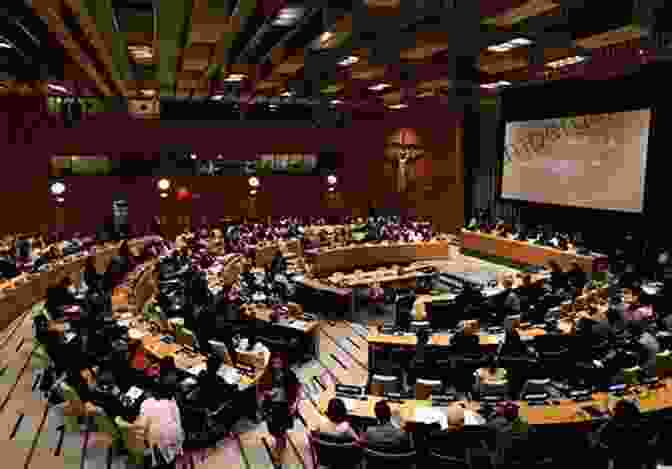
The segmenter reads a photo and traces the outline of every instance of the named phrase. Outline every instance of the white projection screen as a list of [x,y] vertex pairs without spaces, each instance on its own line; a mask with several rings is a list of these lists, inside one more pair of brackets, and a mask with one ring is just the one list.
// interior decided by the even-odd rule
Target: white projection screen
[[646,164],[651,117],[651,109],[641,109],[628,111],[506,123],[504,158],[501,185],[501,197],[505,199],[636,213],[643,211],[643,204]]

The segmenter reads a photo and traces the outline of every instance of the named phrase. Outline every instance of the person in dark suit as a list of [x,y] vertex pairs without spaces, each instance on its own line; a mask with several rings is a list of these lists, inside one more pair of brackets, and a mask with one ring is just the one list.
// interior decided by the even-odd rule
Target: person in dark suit
[[611,459],[613,463],[613,469],[622,469],[641,468],[645,463],[647,468],[656,467],[653,446],[657,439],[656,430],[642,421],[640,411],[636,403],[628,400],[620,400],[615,404],[611,418],[596,430],[591,439],[593,443],[600,451],[605,459]]
[[86,261],[83,272],[83,279],[88,289],[92,290],[96,290],[102,288],[102,276],[97,272],[94,261],[94,256],[89,256]]
[[554,293],[560,292],[565,290],[568,288],[569,284],[567,276],[563,271],[559,264],[556,261],[552,260],[547,263],[551,271],[550,286]]
[[656,370],[656,354],[660,352],[661,348],[659,343],[655,336],[651,333],[651,327],[643,321],[636,321],[629,325],[630,331],[635,341],[635,351],[637,354],[637,361],[642,370],[642,374],[648,377],[655,376]]
[[505,325],[505,337],[500,347],[499,354],[501,356],[519,356],[523,355],[527,352],[527,348],[521,339],[517,329],[520,322],[518,319],[513,321],[508,321]]
[[574,261],[567,273],[568,283],[570,287],[575,289],[581,292],[588,282],[588,278],[586,272]]
[[46,298],[46,307],[52,319],[57,319],[61,317],[63,313],[62,308],[65,306],[72,305],[76,303],[75,297],[71,290],[73,283],[70,277],[65,276],[58,284],[47,289]]
[[276,275],[285,273],[287,268],[287,263],[280,250],[277,250],[272,260],[271,265],[271,272],[274,278]]
[[514,284],[514,278],[510,275],[508,275],[503,279],[502,284],[504,291],[498,295],[495,303],[497,322],[500,322],[505,316],[517,315],[521,313],[521,300],[517,293],[513,288]]
[[387,452],[409,450],[413,448],[413,442],[409,435],[392,424],[391,419],[391,411],[389,405],[386,401],[380,401],[375,404],[374,411],[376,416],[377,424],[367,429],[361,437],[361,444],[375,450]]
[[332,398],[329,402],[325,417],[322,418],[316,426],[310,430],[322,436],[326,435],[344,442],[353,442],[359,440],[357,433],[353,430],[348,421],[346,406],[342,399],[336,398]]
[[462,354],[480,354],[481,351],[479,338],[476,334],[475,326],[472,321],[464,321],[460,329],[451,339],[451,348],[453,353]]

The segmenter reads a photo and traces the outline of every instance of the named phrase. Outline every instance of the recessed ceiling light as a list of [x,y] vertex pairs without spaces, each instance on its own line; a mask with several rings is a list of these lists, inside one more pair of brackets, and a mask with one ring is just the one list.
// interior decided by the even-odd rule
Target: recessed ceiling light
[[391,85],[386,83],[379,83],[381,84],[374,85],[369,87],[368,89],[374,91],[380,91],[387,88],[391,87]]
[[350,56],[338,62],[338,65],[343,66],[349,66],[359,62],[359,58],[355,56]]
[[62,92],[64,93],[68,93],[69,91],[68,89],[60,85],[48,84],[48,88],[53,90]]
[[330,101],[330,104],[334,105],[339,104],[343,104],[343,101],[338,99],[335,99]]
[[586,60],[586,57],[580,56],[575,56],[549,62],[545,65],[551,68],[556,69],[570,65],[580,63]]
[[292,26],[302,17],[304,12],[304,8],[298,7],[288,7],[280,10],[277,15],[276,19],[272,23],[272,25],[277,26]]
[[406,108],[409,106],[406,104],[401,103],[399,104],[391,105],[387,106],[391,109],[401,109]]
[[518,47],[527,46],[534,42],[526,38],[520,38],[516,38],[504,43],[502,43],[488,47],[487,50],[493,52],[506,52]]
[[244,74],[230,74],[225,78],[224,82],[238,82],[244,80],[247,76]]
[[513,49],[513,47],[506,45],[498,45],[494,46],[491,46],[487,48],[488,51],[493,52],[506,52],[512,49]]
[[485,84],[481,84],[480,87],[482,88],[489,89],[493,89],[504,86],[509,86],[513,83],[506,81],[500,80],[500,81],[493,83]]
[[218,101],[224,98],[224,96],[222,95],[216,95],[211,98],[213,100],[214,100]]
[[142,45],[132,45],[128,47],[128,52],[132,55],[134,59],[153,59],[153,51],[150,46]]
[[516,38],[508,42],[511,44],[517,46],[524,46],[532,44],[533,41],[530,40],[526,38]]
[[197,159],[197,155],[196,154],[192,154],[191,153],[190,158],[193,160]]

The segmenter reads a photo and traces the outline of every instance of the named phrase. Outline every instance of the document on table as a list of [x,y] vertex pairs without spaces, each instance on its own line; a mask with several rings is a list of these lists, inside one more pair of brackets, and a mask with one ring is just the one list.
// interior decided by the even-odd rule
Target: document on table
[[234,368],[226,366],[222,366],[219,370],[217,374],[228,383],[233,385],[240,384],[241,376],[238,370]]
[[292,328],[300,330],[305,330],[308,325],[309,324],[305,321],[299,320],[293,320],[295,321],[285,323],[284,325],[285,325]]
[[202,363],[188,369],[187,372],[192,375],[197,376],[199,375],[201,371],[205,370],[207,366],[206,363]]
[[425,407],[416,407],[415,412],[415,421],[426,424],[439,423],[442,429],[447,428],[448,422],[446,413],[439,408]]
[[127,391],[126,395],[129,399],[134,400],[135,400],[140,397],[143,393],[142,389],[133,386]]

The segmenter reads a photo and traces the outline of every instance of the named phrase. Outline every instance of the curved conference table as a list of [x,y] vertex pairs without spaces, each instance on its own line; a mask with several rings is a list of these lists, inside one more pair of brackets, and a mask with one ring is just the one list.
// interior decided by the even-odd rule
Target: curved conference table
[[[118,254],[121,243],[108,243],[102,247],[97,247],[94,253],[86,254],[80,253],[72,255],[49,265],[47,271],[31,274],[22,274],[15,278],[0,284],[0,331],[32,306],[44,298],[48,288],[57,284],[65,277],[71,277],[75,283],[79,282],[87,257],[93,256],[96,267],[99,272],[104,271],[107,267],[112,257]],[[143,246],[147,243],[156,239],[155,237],[146,237],[129,241],[129,247],[133,250]]]
[[[660,380],[656,388],[649,388],[642,385],[632,386],[620,397],[604,392],[592,393],[589,399],[579,402],[566,398],[550,399],[548,405],[531,405],[524,401],[516,401],[520,408],[520,414],[530,425],[543,426],[554,424],[580,426],[585,424],[589,426],[602,421],[604,417],[595,417],[585,409],[589,406],[602,412],[612,408],[619,399],[637,399],[642,413],[647,414],[669,410],[672,406],[672,377],[667,373],[661,373]],[[481,402],[464,400],[433,406],[431,400],[395,398],[390,403],[394,415],[402,425],[421,423],[446,423],[440,414],[445,416],[449,405],[458,404],[471,411],[472,415],[481,408]],[[350,416],[367,421],[375,420],[374,406],[378,401],[391,399],[378,395],[364,394],[357,398],[349,398],[337,396],[334,387],[321,392],[316,404],[317,410],[324,416],[330,399],[338,397],[344,400]],[[371,357],[371,347],[381,344],[414,348],[417,342],[415,335],[411,336],[395,336],[379,334],[372,326],[366,341],[369,345],[369,357]],[[480,337],[482,347],[495,346],[500,342],[495,335],[485,334]],[[448,336],[436,335],[430,339],[430,344],[441,346],[448,346],[450,341]],[[530,328],[525,331],[525,335],[531,336],[542,335],[543,331]],[[344,384],[366,388],[366,382],[344,382]],[[373,362],[369,360],[366,367],[371,371]],[[330,334],[335,328],[327,328]]]
[[538,245],[527,241],[523,241],[497,235],[463,229],[461,235],[463,248],[477,251],[494,256],[507,258],[523,264],[539,266],[546,266],[550,260],[555,260],[565,270],[570,269],[572,263],[576,262],[587,273],[604,272],[608,269],[608,257],[602,254],[592,255],[586,255],[578,254],[574,249],[565,251],[551,247]]
[[331,249],[321,249],[311,260],[313,275],[322,275],[338,271],[348,271],[358,268],[377,266],[387,264],[400,264],[411,263],[418,260],[441,257],[448,258],[455,257],[454,242],[447,240],[443,241],[433,240],[434,241],[409,243],[401,242],[384,242],[376,244],[371,243],[350,245]]

